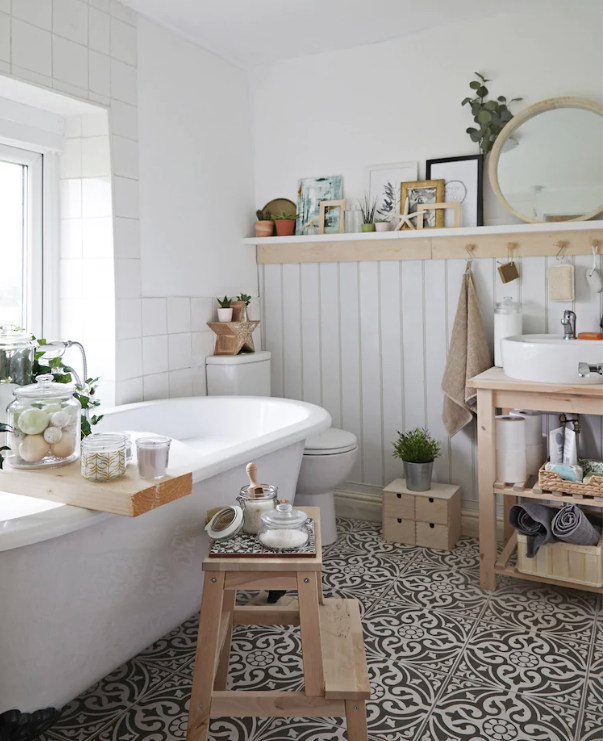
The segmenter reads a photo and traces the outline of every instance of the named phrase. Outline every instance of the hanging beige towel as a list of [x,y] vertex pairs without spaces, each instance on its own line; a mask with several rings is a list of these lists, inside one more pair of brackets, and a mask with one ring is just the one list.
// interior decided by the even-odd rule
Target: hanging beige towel
[[492,357],[488,346],[470,263],[463,277],[461,292],[453,329],[447,362],[442,383],[444,397],[443,420],[449,435],[453,436],[472,419],[472,414],[476,412],[476,390],[467,387],[467,380],[492,367]]

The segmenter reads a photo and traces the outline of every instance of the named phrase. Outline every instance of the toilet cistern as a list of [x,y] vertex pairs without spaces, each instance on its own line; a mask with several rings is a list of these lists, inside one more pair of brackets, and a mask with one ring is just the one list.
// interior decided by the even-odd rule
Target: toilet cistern
[[563,340],[576,340],[576,316],[575,312],[570,310],[565,310],[561,322],[564,328]]

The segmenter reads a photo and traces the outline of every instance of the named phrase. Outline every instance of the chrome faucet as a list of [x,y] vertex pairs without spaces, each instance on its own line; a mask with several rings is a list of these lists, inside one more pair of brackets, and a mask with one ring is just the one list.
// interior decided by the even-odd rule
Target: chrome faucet
[[580,378],[588,377],[592,373],[598,373],[599,375],[603,375],[603,363],[600,363],[592,365],[584,362],[579,363],[578,374]]
[[576,313],[570,310],[565,310],[561,322],[564,328],[564,333],[563,340],[572,340],[576,339]]

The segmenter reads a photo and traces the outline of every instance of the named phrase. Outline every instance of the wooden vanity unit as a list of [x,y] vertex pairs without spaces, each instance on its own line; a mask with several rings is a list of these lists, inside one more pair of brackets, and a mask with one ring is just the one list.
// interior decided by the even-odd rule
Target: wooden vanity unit
[[[518,408],[535,410],[551,413],[569,413],[603,415],[603,385],[562,385],[521,381],[508,378],[500,368],[492,368],[470,380],[468,385],[477,390],[478,429],[479,510],[480,578],[482,588],[492,592],[496,587],[497,576],[501,575],[536,581],[585,590],[603,594],[603,588],[522,573],[509,563],[517,547],[516,531],[508,524],[508,513],[512,505],[518,501],[518,497],[539,500],[545,504],[550,501],[559,501],[603,508],[603,501],[595,498],[585,499],[570,495],[558,496],[530,488],[526,482],[513,485],[506,485],[496,481],[496,450],[495,417],[503,411]],[[502,554],[497,559],[496,494],[502,495],[505,522],[504,527],[504,546]]]

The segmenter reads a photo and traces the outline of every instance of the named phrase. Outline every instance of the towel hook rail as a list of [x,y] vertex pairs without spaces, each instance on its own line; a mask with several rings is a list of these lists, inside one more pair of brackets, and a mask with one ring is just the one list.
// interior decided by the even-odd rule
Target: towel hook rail
[[556,259],[562,261],[563,259],[561,256],[564,251],[566,247],[566,243],[563,241],[558,241],[555,243],[555,247],[558,248],[558,253],[557,251]]

